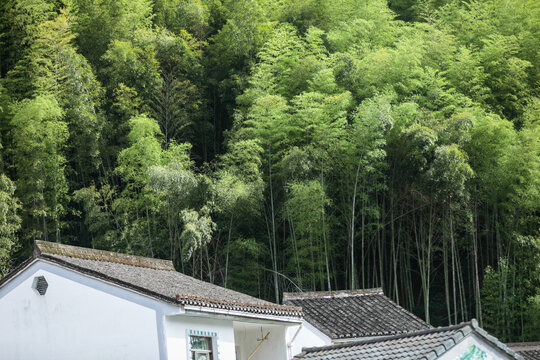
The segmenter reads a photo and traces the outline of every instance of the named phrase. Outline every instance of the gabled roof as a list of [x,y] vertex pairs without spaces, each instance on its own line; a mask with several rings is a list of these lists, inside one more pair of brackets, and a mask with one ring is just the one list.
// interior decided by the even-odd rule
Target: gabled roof
[[540,360],[540,342],[524,342],[520,343],[508,343],[507,346],[511,348],[524,358],[526,360]]
[[283,303],[288,305],[301,306],[303,310],[305,320],[332,339],[341,339],[367,337],[397,334],[431,328],[431,326],[413,314],[404,309],[385,296],[381,288],[370,289],[326,292],[284,293]]
[[523,360],[523,358],[511,349],[488,334],[478,326],[477,321],[473,321],[453,326],[438,328],[433,328],[416,332],[345,343],[341,344],[316,348],[305,348],[301,354],[297,355],[294,359],[317,360],[337,359],[344,360],[362,359],[371,360],[415,360],[422,359],[429,360],[436,359],[447,352],[471,333],[476,334],[512,358]]
[[93,277],[110,282],[127,289],[139,292],[162,301],[183,306],[194,306],[215,309],[221,309],[267,315],[294,317],[301,317],[302,313],[299,307],[279,305],[196,279],[176,271],[171,261],[148,258],[105,251],[78,247],[42,241],[36,241],[33,257],[14,270],[4,278],[0,280],[0,287],[25,268],[36,259],[42,259]]

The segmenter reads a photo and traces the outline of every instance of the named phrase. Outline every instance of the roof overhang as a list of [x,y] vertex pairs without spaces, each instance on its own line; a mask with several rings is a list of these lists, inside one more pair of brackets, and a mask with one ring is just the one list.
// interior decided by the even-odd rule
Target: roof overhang
[[302,318],[294,317],[277,316],[273,315],[254,314],[245,312],[235,311],[223,309],[217,309],[194,306],[183,306],[184,311],[182,315],[197,317],[201,317],[226,320],[242,322],[259,323],[263,322],[270,324],[276,324],[288,326],[292,326],[302,324]]
[[177,295],[176,299],[178,303],[186,308],[193,309],[200,311],[216,313],[241,314],[248,314],[248,317],[252,317],[263,318],[267,317],[289,319],[302,318],[302,307],[262,303],[230,301],[223,300],[190,295]]

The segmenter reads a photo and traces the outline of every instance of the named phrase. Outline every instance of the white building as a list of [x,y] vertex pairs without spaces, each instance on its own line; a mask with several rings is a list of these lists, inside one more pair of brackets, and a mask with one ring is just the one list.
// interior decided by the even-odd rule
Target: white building
[[522,359],[519,355],[490,336],[473,322],[447,328],[434,328],[385,297],[380,289],[292,294],[284,294],[285,305],[275,304],[198,280],[175,271],[171,262],[46,242],[37,241],[33,256],[0,280],[0,360],[49,359],[241,360],[336,359],[444,359]]
[[252,355],[251,360],[285,360],[293,357],[291,339],[302,339],[313,346],[325,345],[316,339],[306,339],[306,335],[298,336],[297,329],[302,328],[301,309],[293,306],[278,305],[198,280],[175,271],[171,262],[45,242],[37,241],[34,255],[0,281],[0,359],[173,359],[222,360],[247,359]]

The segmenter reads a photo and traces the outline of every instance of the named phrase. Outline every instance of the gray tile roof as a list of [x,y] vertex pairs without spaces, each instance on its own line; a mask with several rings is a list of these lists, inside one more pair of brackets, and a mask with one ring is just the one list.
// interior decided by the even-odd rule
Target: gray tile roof
[[[302,313],[300,308],[275,304],[238,292],[199,280],[176,271],[170,261],[135,256],[41,241],[36,241],[34,257],[50,261],[68,268],[114,283],[119,286],[140,292],[163,301],[179,305],[192,305],[202,307],[281,316],[300,317]],[[7,274],[6,279],[0,280],[0,286],[11,275]],[[12,273],[18,273],[16,268]]]
[[511,358],[523,360],[523,358],[480,328],[475,320],[471,322],[443,328],[433,328],[411,333],[376,338],[317,348],[305,348],[301,354],[297,355],[294,359],[299,360],[329,360],[333,359],[348,360],[356,360],[360,359],[371,360],[416,360],[420,359],[431,360],[438,358],[453,347],[472,332],[480,336],[506,354]]
[[381,288],[371,289],[327,292],[284,293],[284,304],[303,307],[304,319],[332,339],[342,339],[390,335],[432,328],[430,325],[398,305],[384,295]]
[[524,358],[526,360],[540,360],[540,342],[524,342],[520,343],[508,343],[507,346],[511,348]]

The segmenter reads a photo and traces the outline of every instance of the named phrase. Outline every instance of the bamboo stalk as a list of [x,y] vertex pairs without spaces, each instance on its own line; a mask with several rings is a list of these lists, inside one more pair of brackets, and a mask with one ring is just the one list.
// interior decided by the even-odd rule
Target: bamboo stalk
[[267,332],[267,334],[262,338],[257,346],[248,357],[247,360],[250,360],[259,349],[262,346],[263,342],[267,340],[270,333],[271,332]]

